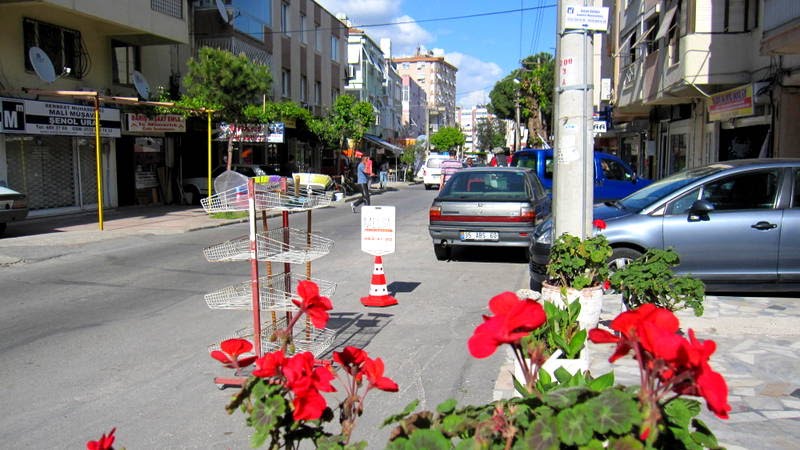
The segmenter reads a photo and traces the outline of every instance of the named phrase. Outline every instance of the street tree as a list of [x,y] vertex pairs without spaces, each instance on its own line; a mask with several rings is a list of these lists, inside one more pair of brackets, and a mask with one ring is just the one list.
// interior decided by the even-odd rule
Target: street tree
[[436,148],[442,150],[449,150],[455,148],[460,148],[466,141],[465,137],[459,128],[455,127],[442,127],[430,137],[430,143]]
[[522,60],[522,68],[516,69],[496,83],[489,95],[491,102],[488,106],[489,111],[502,119],[515,120],[515,112],[517,98],[519,94],[520,118],[526,125],[529,132],[529,144],[541,144],[541,138],[546,140],[550,135],[554,89],[555,61],[550,53],[542,52],[535,55],[531,55]]
[[496,147],[501,147],[505,144],[506,126],[504,121],[495,118],[488,117],[488,118],[479,120],[476,125],[476,137],[478,142],[477,147],[482,150],[490,150]]
[[[236,56],[230,52],[209,47],[201,47],[196,58],[190,58],[188,62],[188,71],[182,82],[187,93],[177,102],[181,106],[198,109],[202,108],[216,110],[215,115],[221,120],[234,125],[246,123],[248,106],[262,102],[271,89],[272,79],[269,67],[253,62],[243,54]],[[233,133],[228,133],[228,146],[227,167],[229,170],[232,161]]]
[[327,117],[312,119],[309,124],[310,130],[319,137],[321,141],[332,147],[342,149],[349,138],[357,144],[375,122],[375,112],[373,107],[369,102],[359,101],[351,95],[345,94],[337,97]]

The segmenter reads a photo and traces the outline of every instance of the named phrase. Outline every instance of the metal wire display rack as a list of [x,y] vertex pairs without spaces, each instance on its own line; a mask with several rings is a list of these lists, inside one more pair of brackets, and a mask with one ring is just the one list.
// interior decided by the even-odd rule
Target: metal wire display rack
[[[292,300],[300,300],[297,290],[298,283],[307,279],[303,275],[291,273],[283,273],[259,278],[259,303],[262,310],[298,311]],[[252,309],[252,281],[246,281],[205,295],[205,300],[210,309]],[[311,278],[318,286],[322,296],[331,297],[335,291],[336,284],[325,280]]]
[[[271,183],[255,183],[255,207],[257,211],[278,210],[293,212],[301,211],[330,206],[332,199],[332,192],[313,190],[299,190],[294,194],[281,190],[279,184]],[[207,213],[213,213],[243,211],[247,211],[249,207],[248,198],[248,190],[246,186],[239,186],[201,199],[201,205]]]
[[[258,233],[256,237],[258,258],[259,261],[267,261],[300,264],[309,262],[328,254],[332,248],[334,243],[331,239],[293,228],[284,227]],[[239,238],[211,246],[204,249],[204,255],[209,262],[245,261],[250,259],[250,241],[248,235]]]

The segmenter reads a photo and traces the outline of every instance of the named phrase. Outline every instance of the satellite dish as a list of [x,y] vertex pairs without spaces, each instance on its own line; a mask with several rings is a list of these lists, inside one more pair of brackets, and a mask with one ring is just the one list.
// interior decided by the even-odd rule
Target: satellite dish
[[35,72],[39,78],[48,83],[53,83],[56,79],[56,75],[54,67],[48,55],[40,48],[36,46],[31,46],[28,52],[29,59],[33,67]]
[[215,0],[216,6],[219,13],[225,23],[229,23],[231,19],[225,4],[223,0]]
[[132,80],[137,91],[140,97],[144,99],[149,99],[149,85],[145,77],[138,71],[134,70],[131,75],[132,75]]

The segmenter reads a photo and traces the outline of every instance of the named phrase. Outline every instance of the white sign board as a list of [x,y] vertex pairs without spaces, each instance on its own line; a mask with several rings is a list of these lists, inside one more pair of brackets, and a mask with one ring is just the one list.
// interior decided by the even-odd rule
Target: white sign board
[[376,256],[381,256],[395,252],[395,206],[363,206],[361,212],[361,250],[366,253]]
[[608,27],[608,7],[592,7],[570,6],[565,9],[564,24],[564,29],[584,29],[598,31],[607,31]]
[[[23,99],[5,98],[0,98],[0,109],[2,113],[2,125],[0,131],[4,133],[17,133],[41,135],[84,136],[95,136],[94,107],[68,103],[39,101]],[[121,134],[120,110],[105,107],[101,107],[99,112],[100,120],[100,136],[105,137],[119,138]]]
[[594,122],[593,120],[593,133],[596,134],[606,133],[607,131],[607,125],[606,121],[595,120]]

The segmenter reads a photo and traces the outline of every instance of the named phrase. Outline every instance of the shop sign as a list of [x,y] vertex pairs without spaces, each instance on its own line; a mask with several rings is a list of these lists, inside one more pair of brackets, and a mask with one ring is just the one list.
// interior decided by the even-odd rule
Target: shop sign
[[363,206],[361,213],[361,250],[366,253],[376,256],[381,256],[395,252],[395,206]]
[[606,31],[608,28],[609,7],[594,7],[568,6],[565,11],[564,20],[564,29],[582,29],[598,31]]
[[[2,126],[0,130],[4,133],[11,133],[40,135],[95,136],[95,114],[94,107],[67,103],[41,101],[7,98],[0,98],[2,113]],[[100,117],[100,136],[105,137],[113,137],[117,138],[121,136],[121,129],[120,110],[101,106],[99,113]]]
[[270,123],[268,126],[269,130],[269,134],[267,140],[270,143],[284,143],[285,127],[284,123],[280,122]]
[[228,141],[229,136],[233,135],[233,140],[238,142],[261,143],[266,142],[267,129],[267,125],[263,124],[233,124],[221,123],[219,128],[220,132],[217,139],[218,140]]
[[750,116],[754,114],[752,85],[749,84],[712,95],[709,100],[708,107],[709,121],[718,121],[725,120],[737,117]]
[[127,130],[131,132],[186,132],[186,121],[181,115],[175,114],[167,114],[157,115],[153,117],[149,117],[144,114],[126,114]]

